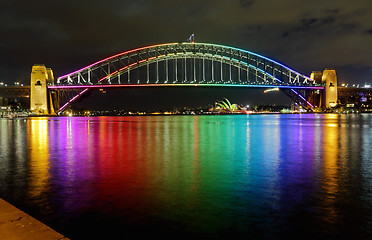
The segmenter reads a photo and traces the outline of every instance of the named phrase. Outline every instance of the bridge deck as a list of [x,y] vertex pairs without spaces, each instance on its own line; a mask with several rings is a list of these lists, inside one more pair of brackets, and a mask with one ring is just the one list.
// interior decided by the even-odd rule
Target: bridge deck
[[372,88],[365,88],[347,87],[338,87],[338,93],[339,97],[343,97],[358,96],[362,95],[367,96],[372,96]]
[[324,86],[300,86],[292,85],[294,86],[284,85],[262,85],[240,84],[211,84],[189,83],[181,83],[167,84],[161,83],[163,84],[113,84],[91,85],[64,85],[48,86],[49,89],[70,89],[87,88],[91,89],[98,88],[114,88],[137,87],[242,87],[263,88],[275,88],[298,89],[324,89]]
[[9,98],[21,98],[19,97],[25,98],[30,97],[30,86],[3,86],[5,87],[0,87],[0,97]]

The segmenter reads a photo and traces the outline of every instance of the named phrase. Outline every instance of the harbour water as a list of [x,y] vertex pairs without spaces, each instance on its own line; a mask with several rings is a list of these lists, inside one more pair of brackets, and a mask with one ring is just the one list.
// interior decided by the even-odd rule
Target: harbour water
[[83,239],[115,236],[119,238],[148,236],[169,239],[195,238],[200,239],[287,239],[291,237],[302,239],[369,239],[372,235],[372,115],[364,114],[346,115],[332,114],[274,115],[178,116],[98,117],[53,117],[0,119],[0,197],[7,201],[71,239]]

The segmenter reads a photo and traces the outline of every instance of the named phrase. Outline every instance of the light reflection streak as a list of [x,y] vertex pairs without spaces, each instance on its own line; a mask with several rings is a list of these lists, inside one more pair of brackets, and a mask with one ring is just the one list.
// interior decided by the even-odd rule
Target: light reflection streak
[[[337,119],[339,115],[333,114],[324,115],[325,124],[323,128],[324,139],[323,152],[324,156],[323,165],[323,183],[322,187],[325,193],[324,201],[325,209],[328,213],[324,217],[326,221],[332,223],[336,222],[339,218],[338,212],[337,212],[335,207],[336,199],[339,187],[339,169],[337,161],[338,157],[338,143],[339,129],[334,126],[333,120]],[[329,121],[333,121],[330,124]]]
[[12,122],[4,119],[0,119],[0,132],[1,130],[0,139],[0,148],[1,154],[3,157],[0,165],[0,169],[3,171],[5,171],[9,167],[8,165],[10,157],[9,156],[11,152],[10,149],[10,142],[11,144],[10,137],[11,137],[8,131],[9,128],[10,130],[10,124],[12,124]]
[[199,173],[200,169],[199,142],[199,117],[197,116],[195,116],[193,120],[194,120],[194,130],[193,128],[194,135],[193,154],[193,180],[192,187],[193,191],[196,191],[199,187]]
[[50,176],[49,171],[49,153],[48,130],[48,118],[36,118],[28,121],[29,125],[30,132],[28,134],[28,141],[30,144],[30,159],[31,157],[30,165],[31,177],[29,185],[29,192],[31,197],[36,198],[49,190],[49,180]]
[[[363,199],[366,205],[372,206],[372,193],[371,189],[372,183],[372,165],[371,167],[372,159],[372,117],[370,114],[367,114],[363,115],[363,121],[365,124],[363,131],[362,140],[362,150],[361,154],[362,158],[362,174],[364,182],[363,187],[364,194]],[[369,226],[372,227],[372,215],[368,213],[368,216]],[[372,207],[370,207],[369,211],[371,212],[372,211]]]
[[279,154],[280,146],[280,118],[278,114],[272,118],[265,120],[264,123],[266,125],[263,129],[263,157],[262,159],[265,171],[267,172],[271,172],[270,183],[270,190],[267,191],[271,193],[273,189],[277,183],[279,174],[278,168],[280,161],[280,152]]
[[22,130],[23,127],[20,120],[18,121],[16,121],[15,126],[15,153],[17,157],[18,161],[17,162],[17,169],[22,169],[23,162],[26,158],[25,155],[26,155],[22,148],[22,145],[25,144],[23,140],[24,140],[24,136]]

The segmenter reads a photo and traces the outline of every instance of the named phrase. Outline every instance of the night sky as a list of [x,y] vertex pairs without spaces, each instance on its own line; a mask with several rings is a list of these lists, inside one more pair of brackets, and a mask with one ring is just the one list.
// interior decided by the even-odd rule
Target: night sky
[[[372,2],[368,0],[334,0],[330,1],[318,0],[224,0],[185,1],[167,0],[107,0],[103,1],[89,0],[74,0],[54,1],[36,0],[30,1],[0,0],[0,62],[0,82],[12,83],[18,81],[28,85],[32,64],[41,63],[52,68],[57,77],[119,52],[143,46],[161,43],[185,41],[194,32],[196,42],[214,43],[236,47],[258,53],[282,63],[306,75],[310,75],[311,71],[334,67],[338,75],[339,83],[359,84],[372,83]],[[258,102],[266,102],[260,97],[262,90],[226,90],[226,94],[220,90],[200,90],[191,98],[192,91],[186,90],[175,90],[177,96],[185,94],[181,101],[200,99],[199,104],[227,95],[242,104],[247,104],[254,99]],[[154,91],[140,90],[135,93],[126,94],[139,97],[135,100],[151,99],[154,103]],[[283,96],[278,96],[278,103],[285,102]],[[209,100],[200,97],[212,93]],[[245,100],[244,96],[250,96]]]

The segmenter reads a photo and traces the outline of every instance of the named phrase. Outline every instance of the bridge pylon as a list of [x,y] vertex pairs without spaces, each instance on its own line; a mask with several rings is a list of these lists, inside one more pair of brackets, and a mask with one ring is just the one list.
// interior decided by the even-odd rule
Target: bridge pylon
[[315,82],[324,86],[324,90],[320,92],[316,100],[317,102],[317,106],[324,109],[334,107],[336,107],[338,102],[338,98],[337,79],[336,70],[327,68],[322,71],[324,72],[318,71],[313,71],[310,76],[310,78],[314,79]]
[[326,68],[323,72],[322,79],[322,83],[325,87],[324,94],[324,98],[323,96],[325,108],[335,107],[337,106],[338,98],[337,82],[337,78],[336,71],[333,69],[328,69]]
[[50,93],[47,88],[47,86],[54,85],[54,78],[52,69],[46,67],[42,64],[35,64],[32,68],[30,89],[31,93],[30,100],[30,109],[34,114],[41,115],[55,114]]

